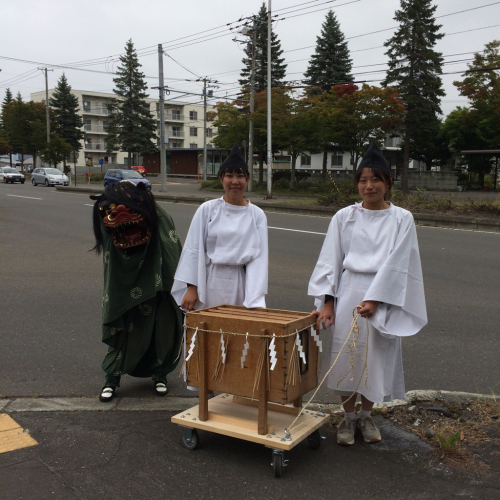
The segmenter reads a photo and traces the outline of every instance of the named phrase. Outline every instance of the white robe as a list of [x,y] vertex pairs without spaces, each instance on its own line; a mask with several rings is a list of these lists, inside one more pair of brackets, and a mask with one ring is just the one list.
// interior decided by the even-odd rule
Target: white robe
[[222,304],[242,305],[248,308],[265,307],[265,298],[268,282],[268,247],[267,220],[263,211],[249,202],[247,206],[237,206],[226,203],[222,198],[203,203],[197,210],[192,221],[176,272],[171,294],[180,306],[188,284],[196,285],[199,299],[195,306],[195,310]]
[[[427,318],[422,275],[416,231],[412,214],[404,209],[392,205],[386,210],[366,210],[359,203],[339,211],[332,219],[316,266],[310,280],[308,294],[315,297],[315,307],[319,312],[324,306],[325,294],[336,298],[335,317],[329,348],[325,359],[323,372],[329,369],[351,330],[352,310],[364,300],[380,301],[375,315],[369,319],[368,356],[368,380],[366,384],[364,373],[357,392],[373,402],[381,402],[405,397],[401,347],[401,337],[413,335],[427,324]],[[341,381],[350,368],[350,351],[346,346],[326,381],[328,387],[343,395],[350,395],[356,388],[363,369],[363,363],[354,351],[354,360],[355,373],[352,381],[352,372]],[[365,357],[366,339],[366,319],[359,318],[360,333],[356,346],[361,357]]]

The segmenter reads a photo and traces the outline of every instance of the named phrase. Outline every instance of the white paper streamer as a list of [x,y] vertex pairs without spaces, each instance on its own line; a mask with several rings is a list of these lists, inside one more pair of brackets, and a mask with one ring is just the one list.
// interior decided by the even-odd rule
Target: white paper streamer
[[221,354],[222,363],[225,364],[226,358],[226,348],[222,331],[222,328],[221,330],[221,348],[222,356]]
[[249,348],[248,337],[248,333],[247,331],[246,337],[246,341],[244,345],[244,348],[242,352],[241,363],[241,367],[243,370],[245,360],[248,353]]
[[188,361],[192,355],[194,351],[196,339],[198,328],[196,328],[196,329],[192,337],[192,338],[188,352],[188,356],[186,357],[186,361]]
[[322,341],[321,341],[319,336],[314,329],[313,327],[311,330],[313,339],[314,339],[316,344],[319,349],[320,354],[322,351]]
[[275,335],[273,332],[273,337],[270,343],[269,348],[270,359],[271,363],[270,370],[274,370],[277,360],[275,346]]
[[302,359],[303,363],[306,364],[306,357],[304,351],[303,353],[303,349],[298,332],[297,333],[296,338],[296,342],[295,342],[297,346],[299,354]]

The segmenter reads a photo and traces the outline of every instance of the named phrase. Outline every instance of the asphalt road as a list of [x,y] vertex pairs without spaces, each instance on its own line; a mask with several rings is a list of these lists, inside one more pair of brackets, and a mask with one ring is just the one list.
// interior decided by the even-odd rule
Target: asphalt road
[[[100,365],[107,348],[100,341],[100,326],[102,291],[102,271],[101,258],[88,251],[93,245],[91,222],[91,202],[87,195],[63,193],[41,186],[0,184],[0,396],[94,396],[98,394],[103,378]],[[430,324],[419,335],[404,340],[403,347],[406,383],[407,389],[438,389],[488,393],[500,390],[499,331],[500,234],[418,227]],[[307,296],[307,284],[320,250],[330,220],[325,218],[284,214],[268,214],[270,254],[268,307],[294,310],[311,311],[313,302]],[[179,233],[183,240],[197,206],[162,203],[174,218]],[[120,391],[122,397],[153,394],[151,381],[124,377]],[[171,394],[188,395],[176,371],[169,379]],[[331,397],[323,390],[319,400],[326,401]]]

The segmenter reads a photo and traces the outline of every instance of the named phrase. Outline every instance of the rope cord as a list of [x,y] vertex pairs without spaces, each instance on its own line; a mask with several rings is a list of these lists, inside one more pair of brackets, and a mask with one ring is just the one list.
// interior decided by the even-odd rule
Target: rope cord
[[[351,356],[350,360],[353,371],[352,381],[354,378],[354,368],[352,356],[352,352],[353,346],[356,350],[356,341],[359,335],[359,327],[357,321],[360,316],[359,313],[355,314],[355,312],[359,306],[356,306],[353,310],[353,319],[351,323],[351,330],[347,338],[331,366],[316,389],[309,401],[303,407],[290,426],[285,431],[286,437],[291,438],[290,431],[297,421],[303,412],[313,400],[324,382],[336,364],[345,346],[348,345],[351,351]],[[368,318],[366,318],[367,331],[367,335],[365,359],[360,358],[363,362],[363,369],[356,388],[348,399],[338,405],[340,406],[350,400],[354,396],[356,395],[364,373],[366,369],[365,385],[368,381],[368,372],[367,361],[368,349],[369,327]],[[352,345],[348,343],[354,332],[355,336]],[[342,378],[346,377],[349,372]]]
[[[231,335],[256,338],[272,338],[272,335],[257,335],[245,333],[230,332],[226,332],[221,330],[209,330],[184,324],[183,327],[185,329],[190,329],[194,330],[196,329],[201,332],[224,334]],[[276,336],[276,340],[283,338],[294,336],[301,331],[316,325],[316,322],[308,325],[304,327],[299,331],[298,329],[292,333],[283,335]]]

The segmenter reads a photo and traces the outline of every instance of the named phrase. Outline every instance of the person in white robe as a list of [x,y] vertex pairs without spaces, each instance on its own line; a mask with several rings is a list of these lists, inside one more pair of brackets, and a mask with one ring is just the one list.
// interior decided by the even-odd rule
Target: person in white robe
[[[338,429],[337,442],[343,445],[354,444],[356,430],[360,430],[366,442],[379,442],[382,436],[370,415],[374,402],[384,402],[405,397],[401,344],[401,338],[415,334],[427,324],[427,318],[422,273],[415,225],[411,213],[388,202],[392,182],[390,168],[376,143],[372,143],[357,170],[355,179],[363,202],[345,208],[336,213],[331,222],[317,263],[310,280],[308,294],[314,297],[319,326],[328,327],[332,325],[330,342],[323,366],[325,375],[338,356],[338,360],[326,379],[327,386],[342,397],[345,415]],[[353,311],[361,316],[358,320],[359,332],[352,358],[350,346],[344,345],[351,330]],[[359,414],[355,414],[355,401],[359,393],[362,405]],[[348,343],[352,345],[352,336]],[[369,327],[367,332],[366,319]]]
[[265,307],[265,299],[268,283],[268,246],[267,219],[263,211],[243,197],[249,178],[248,167],[236,144],[231,153],[220,167],[219,176],[226,193],[221,198],[203,203],[196,212],[191,224],[176,272],[171,293],[179,306],[186,310],[200,309],[224,304],[241,305],[248,308]]

